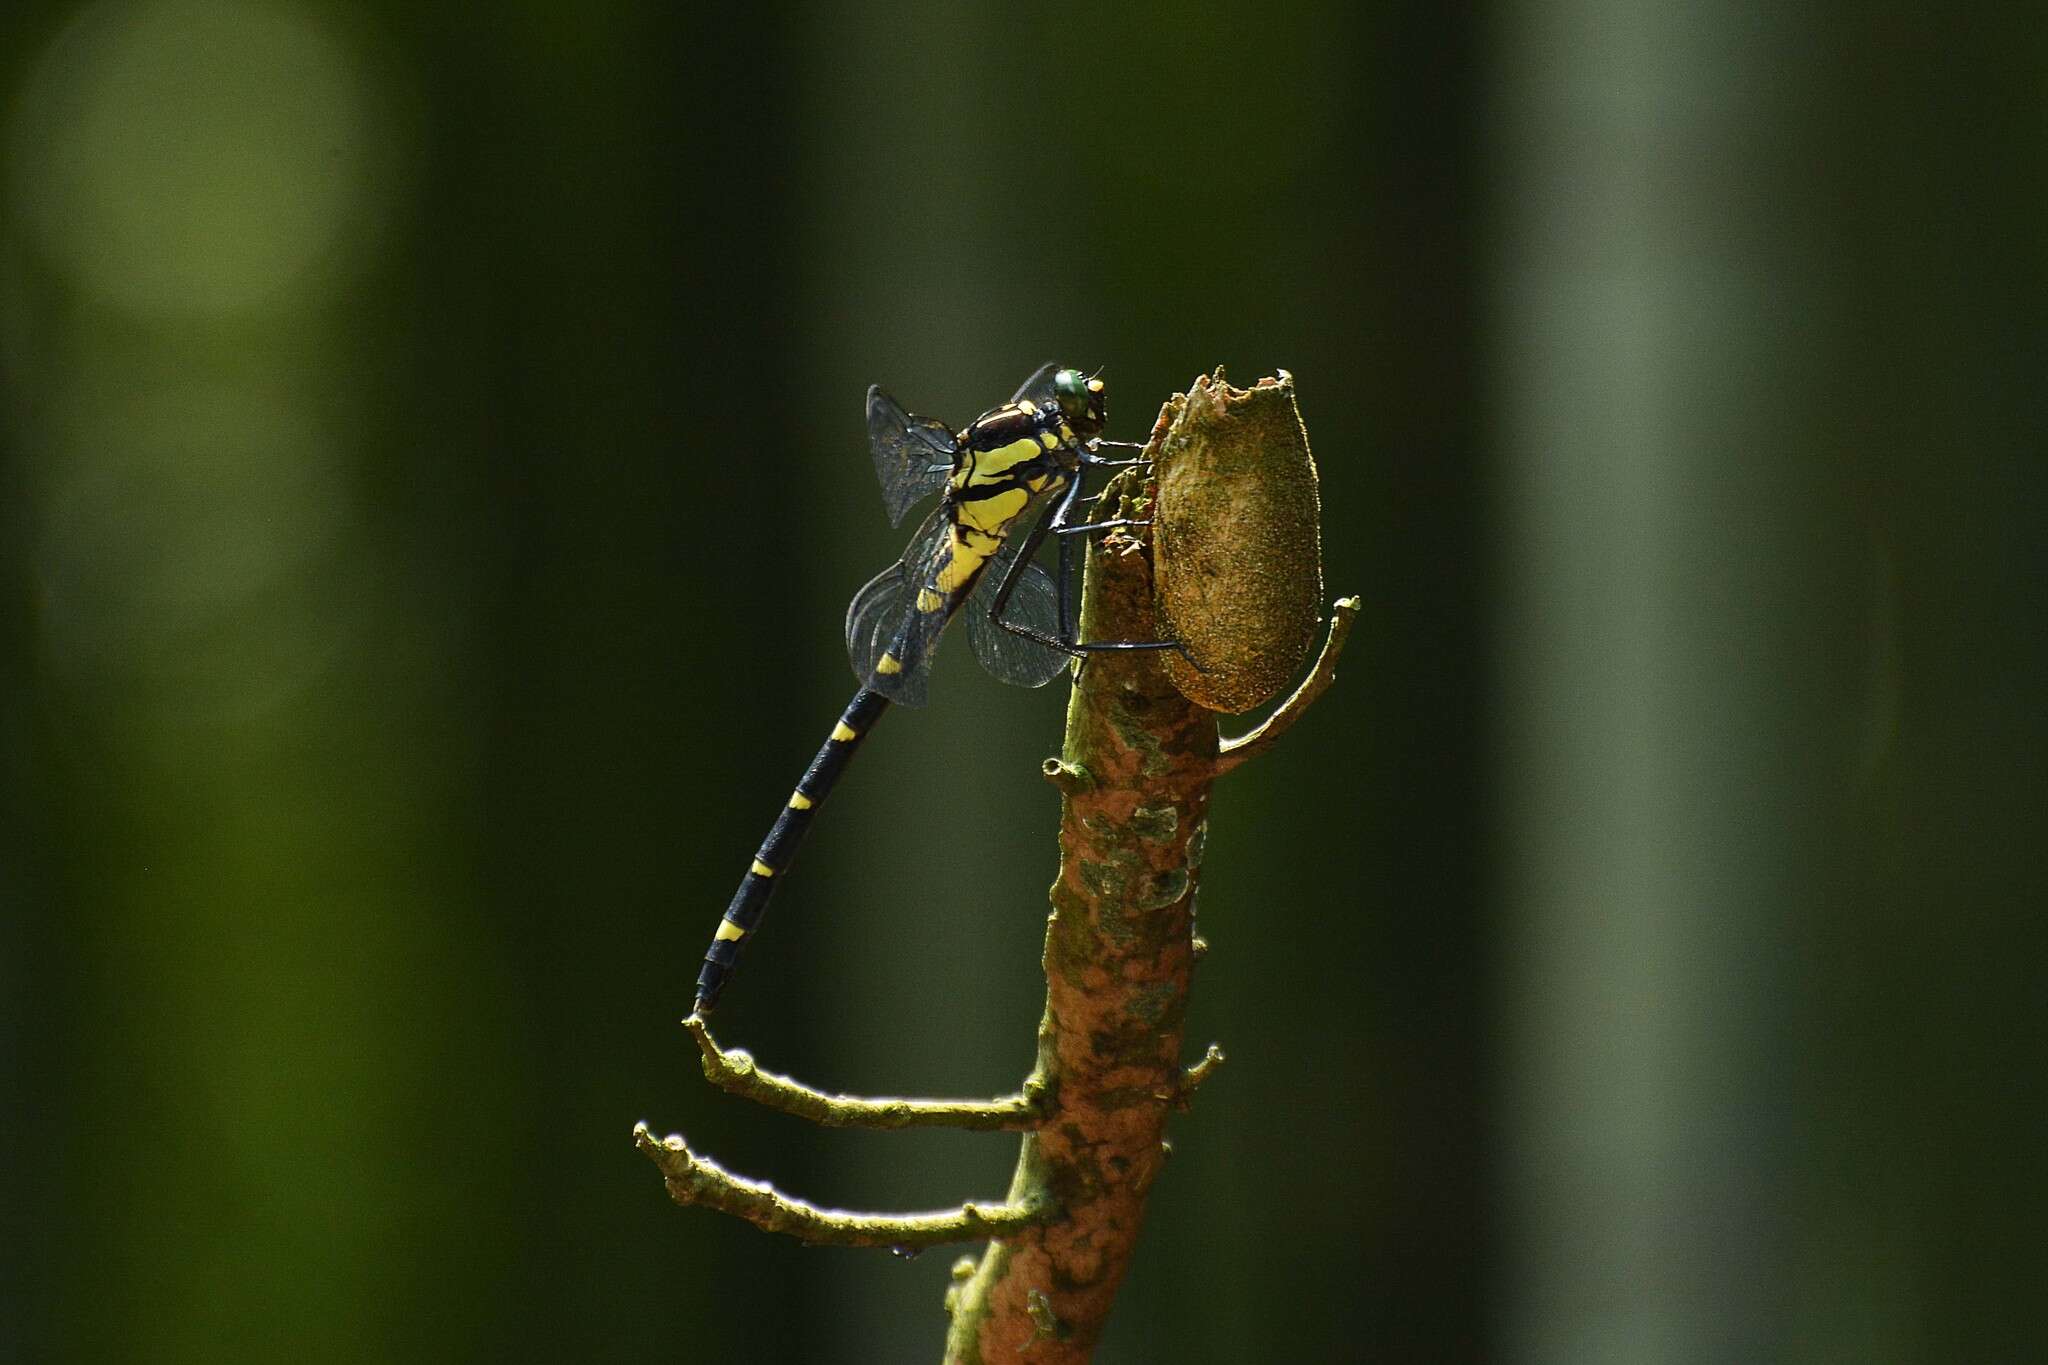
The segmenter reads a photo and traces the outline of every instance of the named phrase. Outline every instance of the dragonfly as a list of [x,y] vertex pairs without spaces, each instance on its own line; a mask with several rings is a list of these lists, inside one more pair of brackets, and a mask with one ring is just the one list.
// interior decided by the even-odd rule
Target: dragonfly
[[[1074,620],[1073,536],[1142,523],[1134,518],[1075,523],[1085,468],[1142,465],[1143,459],[1104,457],[1101,448],[1139,449],[1137,444],[1104,440],[1106,386],[1101,378],[1049,362],[1029,377],[1010,399],[957,431],[940,420],[910,414],[876,385],[868,390],[866,412],[870,449],[891,525],[901,525],[911,508],[935,493],[940,501],[922,520],[902,556],[857,591],[847,610],[844,639],[859,686],[773,823],[719,923],[698,978],[693,1011],[701,1017],[714,1009],[815,816],[864,739],[891,704],[918,707],[927,701],[929,674],[943,631],[964,613],[971,646],[989,672],[1006,683],[1037,688],[1093,652],[1179,648],[1175,640],[1079,642]],[[1048,535],[1058,537],[1057,578],[1032,558]]]

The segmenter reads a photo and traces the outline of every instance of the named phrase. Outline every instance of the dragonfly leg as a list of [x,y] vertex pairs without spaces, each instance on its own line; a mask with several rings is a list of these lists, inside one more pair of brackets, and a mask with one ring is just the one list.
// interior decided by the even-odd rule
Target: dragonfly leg
[[1126,518],[1074,525],[1067,525],[1051,528],[1053,534],[1067,536],[1102,530],[1138,526],[1147,526],[1153,524],[1151,519],[1130,519]]
[[1070,642],[1078,640],[1079,632],[1076,616],[1078,596],[1075,586],[1077,575],[1074,560],[1074,550],[1079,542],[1062,535],[1058,539],[1056,591],[1058,600],[1058,621],[1061,638]]
[[[1060,502],[1047,529],[1063,538],[1060,543],[1063,556],[1074,542],[1069,537],[1095,530],[1151,524],[1149,519],[1116,519],[1094,523],[1073,524],[1066,519],[1071,515],[1074,498],[1070,496]],[[1174,640],[1080,642],[1077,630],[1068,632],[1067,649],[1084,659],[1088,654],[1172,649],[1187,657],[1182,641]]]
[[1062,540],[1058,589],[1061,634],[1070,638],[1057,639],[1037,630],[1004,619],[1003,611],[1032,561],[1032,556],[1047,534],[1056,529],[1070,513],[1082,487],[1079,477],[1070,477],[1064,490],[1033,527],[1019,552],[1011,562],[988,607],[989,619],[1000,628],[1076,657],[1081,654],[1071,638],[1074,632],[1069,623],[1067,542]]
[[[1071,547],[1077,543],[1068,536],[1103,527],[1145,523],[1128,520],[1076,526],[1067,523],[1081,490],[1081,481],[1076,477],[1034,527],[1004,576],[989,607],[990,619],[999,627],[1082,660],[1091,654],[1140,650],[1177,650],[1187,657],[1183,644],[1177,640],[1080,642],[1078,632],[1071,616]],[[1057,590],[1059,601],[1061,639],[1004,619],[1002,613],[1038,546],[1047,534],[1061,535]]]
[[1141,451],[1147,448],[1145,443],[1118,441],[1096,438],[1080,451],[1081,462],[1085,465],[1102,468],[1124,468],[1150,464],[1151,460],[1142,456],[1130,459],[1105,459],[1095,452],[1104,447]]

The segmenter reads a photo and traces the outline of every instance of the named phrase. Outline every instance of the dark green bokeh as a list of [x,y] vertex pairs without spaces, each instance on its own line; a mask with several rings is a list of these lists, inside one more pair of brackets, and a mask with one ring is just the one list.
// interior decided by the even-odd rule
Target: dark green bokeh
[[[2038,1336],[2043,728],[2044,175],[2038,27],[2022,10],[1771,18],[1734,5],[1121,6],[1099,13],[843,4],[772,17],[722,8],[25,0],[0,19],[6,207],[0,225],[0,992],[7,1032],[0,1356],[33,1360],[935,1359],[948,1257],[809,1251],[667,1200],[627,1136],[637,1118],[823,1201],[924,1208],[1004,1188],[1009,1139],[822,1133],[711,1094],[678,1027],[699,953],[750,850],[851,685],[836,634],[846,596],[897,548],[869,484],[857,403],[874,379],[920,410],[964,421],[1048,356],[1107,366],[1119,437],[1199,370],[1294,371],[1323,476],[1328,587],[1366,599],[1340,683],[1286,745],[1219,788],[1207,851],[1193,1044],[1222,1040],[1233,1059],[1185,1120],[1105,1360],[1996,1359]],[[924,712],[891,716],[844,784],[720,1017],[727,1040],[834,1089],[992,1094],[1028,1065],[1056,803],[1034,769],[1057,744],[1061,696],[996,686],[958,656]]]

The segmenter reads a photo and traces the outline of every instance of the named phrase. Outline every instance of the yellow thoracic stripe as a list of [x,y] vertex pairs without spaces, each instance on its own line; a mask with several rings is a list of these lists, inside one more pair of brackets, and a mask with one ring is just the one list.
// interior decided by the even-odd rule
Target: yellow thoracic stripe
[[916,602],[916,608],[919,612],[928,614],[940,611],[945,605],[945,599],[942,595],[927,589],[920,589]]
[[771,877],[775,875],[775,870],[757,858],[753,861],[751,869],[752,874],[763,877]]
[[956,486],[964,487],[998,482],[1007,477],[1016,465],[1035,458],[1045,449],[1036,438],[1028,436],[991,450],[974,452],[971,457],[971,463],[964,472],[965,478],[955,478]]
[[959,504],[955,513],[961,526],[994,537],[1022,512],[1031,495],[1027,487],[1019,484],[992,496]]

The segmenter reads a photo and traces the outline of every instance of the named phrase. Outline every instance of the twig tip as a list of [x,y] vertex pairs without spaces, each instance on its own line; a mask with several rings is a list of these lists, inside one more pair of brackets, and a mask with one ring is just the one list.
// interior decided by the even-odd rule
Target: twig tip
[[1055,757],[1044,761],[1042,771],[1047,780],[1064,792],[1074,794],[1090,790],[1094,784],[1092,778],[1085,768],[1067,763],[1063,759]]

